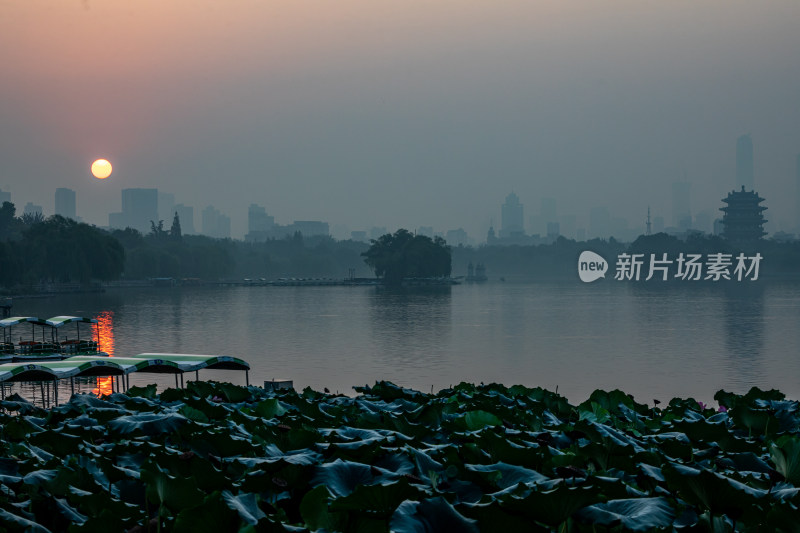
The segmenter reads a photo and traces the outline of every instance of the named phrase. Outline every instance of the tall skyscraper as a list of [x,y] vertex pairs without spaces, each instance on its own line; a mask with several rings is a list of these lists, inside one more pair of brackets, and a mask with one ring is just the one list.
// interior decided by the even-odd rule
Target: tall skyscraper
[[736,143],[736,188],[739,189],[742,185],[747,190],[754,190],[754,167],[753,144],[751,137],[747,134],[739,137]]
[[[109,214],[109,226],[116,229],[133,228],[147,235],[151,230],[151,221],[158,225],[158,190],[154,188],[136,188],[121,190],[122,202],[122,212]],[[163,221],[168,230],[172,219]]]
[[524,235],[524,206],[520,202],[518,196],[512,191],[506,198],[506,200],[501,209],[501,221],[500,238],[508,238],[514,236],[520,236]]
[[66,218],[77,220],[76,211],[76,195],[75,191],[67,188],[57,188],[55,192],[55,207],[54,211],[56,215],[60,215]]
[[7,202],[11,202],[11,196],[10,192],[7,192],[0,190],[0,207],[3,203]]
[[680,230],[687,230],[692,228],[692,218],[690,206],[690,196],[691,184],[688,182],[674,182],[672,186],[672,225]]

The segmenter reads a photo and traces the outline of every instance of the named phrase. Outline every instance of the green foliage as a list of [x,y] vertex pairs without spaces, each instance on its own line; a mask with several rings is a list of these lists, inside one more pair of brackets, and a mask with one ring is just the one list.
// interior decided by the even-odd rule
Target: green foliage
[[385,382],[360,388],[356,398],[305,391],[272,391],[212,382],[190,382],[186,389],[164,391],[159,397],[152,386],[101,398],[75,394],[68,403],[45,412],[15,396],[0,403],[8,412],[1,412],[0,521],[9,530],[93,531],[103,524],[114,530],[189,531],[273,531],[301,529],[336,531],[665,531],[797,531],[800,485],[798,404],[776,391],[751,390],[747,395],[718,392],[729,411],[715,412],[690,399],[674,399],[663,409],[649,408],[620,391],[595,391],[586,402],[573,407],[562,396],[536,387],[462,384],[429,395]]
[[451,255],[450,248],[441,237],[433,239],[425,236],[412,234],[407,230],[401,229],[393,234],[386,234],[373,241],[371,247],[362,254],[365,263],[374,270],[376,276],[383,278],[385,283],[392,285],[399,285],[405,278],[423,278],[449,276],[451,272]]
[[94,280],[114,280],[122,273],[125,257],[124,250],[117,240],[98,228],[56,215],[41,222],[28,226],[22,233],[22,240],[13,245],[26,253],[20,255],[26,277],[30,280],[45,280],[61,282],[75,281],[85,283]]

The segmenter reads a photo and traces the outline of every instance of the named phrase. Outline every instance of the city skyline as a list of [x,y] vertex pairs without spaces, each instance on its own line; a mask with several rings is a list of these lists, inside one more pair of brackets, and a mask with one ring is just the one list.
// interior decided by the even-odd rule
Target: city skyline
[[[0,42],[8,53],[0,109],[4,124],[0,155],[0,189],[48,210],[55,187],[76,190],[81,217],[100,226],[124,188],[155,188],[175,194],[177,202],[194,207],[195,219],[208,204],[231,216],[231,234],[241,236],[247,232],[247,206],[255,200],[279,221],[322,220],[352,229],[424,225],[481,235],[500,214],[495,202],[514,190],[527,206],[539,206],[542,198],[555,198],[560,212],[588,220],[593,209],[605,206],[613,215],[642,225],[647,206],[670,222],[672,182],[690,182],[693,208],[716,209],[720,196],[736,187],[735,142],[744,134],[753,141],[755,189],[770,202],[771,223],[786,231],[796,223],[795,158],[800,148],[800,76],[793,51],[800,47],[794,21],[800,17],[800,5],[791,3],[757,6],[742,0],[712,0],[701,5],[647,4],[616,0],[599,5],[584,0],[568,5],[510,0],[497,6],[470,2],[458,9],[447,3],[348,0],[335,6],[305,2],[226,6],[178,0],[167,6],[148,0],[126,9],[106,0],[58,5],[36,0],[0,6]],[[97,157],[109,158],[115,170],[106,181],[91,178],[88,165]]]
[[[652,213],[649,205],[644,219],[631,222],[609,210],[607,206],[596,206],[591,209],[590,215],[579,220],[575,214],[559,214],[556,198],[541,198],[540,208],[525,218],[524,205],[512,190],[499,207],[501,213],[500,224],[495,228],[492,220],[487,231],[479,234],[466,232],[462,227],[438,227],[410,224],[405,228],[430,237],[439,236],[456,245],[507,244],[538,244],[550,242],[559,236],[579,241],[596,238],[630,241],[643,234],[648,234],[647,221],[651,222],[650,233],[666,232],[672,235],[685,235],[687,231],[698,231],[709,234],[719,234],[718,225],[722,222],[718,214],[710,208],[702,208],[692,216],[690,183],[678,181],[672,183],[672,225],[665,225],[663,215]],[[110,230],[131,227],[146,235],[154,225],[169,226],[177,213],[185,234],[201,234],[216,238],[231,238],[253,242],[282,238],[298,231],[307,236],[329,235],[338,240],[354,240],[367,241],[399,229],[373,225],[354,230],[341,225],[331,227],[327,221],[298,221],[282,224],[269,214],[264,206],[252,202],[247,209],[247,233],[240,235],[231,234],[231,217],[210,204],[200,211],[200,231],[195,230],[194,207],[176,203],[174,195],[154,188],[121,190],[121,211],[108,213],[108,224],[99,226]],[[76,193],[70,189],[58,188],[55,192],[55,214],[82,221],[76,212]],[[27,202],[20,214],[43,214],[45,218],[51,214],[41,206]],[[0,201],[12,201],[10,193],[0,190]],[[800,155],[798,155],[798,182],[797,199],[800,203]],[[794,233],[773,230],[782,239]]]

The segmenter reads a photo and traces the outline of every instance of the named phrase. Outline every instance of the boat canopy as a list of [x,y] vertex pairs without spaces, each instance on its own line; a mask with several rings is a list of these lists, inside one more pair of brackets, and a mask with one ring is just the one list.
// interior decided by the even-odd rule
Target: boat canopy
[[150,373],[168,373],[177,375],[190,371],[194,372],[203,369],[217,369],[249,371],[250,367],[248,363],[236,357],[205,355],[159,353],[161,354],[140,354],[130,357],[118,357],[76,356],[60,361],[47,361],[32,363],[10,363],[0,364],[0,382],[39,381],[50,381],[78,377],[127,375],[135,372]]
[[0,320],[0,327],[6,328],[23,323],[30,323],[36,325],[50,325],[47,321],[43,321],[37,317],[11,317]]
[[244,360],[234,357],[222,355],[177,354],[171,353],[143,353],[132,356],[134,358],[164,360],[176,363],[182,372],[190,372],[205,369],[215,369],[249,371],[250,365]]
[[83,317],[73,316],[57,316],[48,319],[44,322],[52,327],[57,328],[70,323],[86,323],[95,324],[98,322],[96,319]]
[[55,371],[45,366],[41,363],[31,364],[5,363],[0,365],[0,382],[29,381],[38,381],[53,380],[59,378],[59,374]]

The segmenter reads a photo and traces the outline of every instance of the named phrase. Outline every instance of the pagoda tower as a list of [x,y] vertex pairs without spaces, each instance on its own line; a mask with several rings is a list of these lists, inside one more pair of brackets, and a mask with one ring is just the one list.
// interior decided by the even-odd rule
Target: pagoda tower
[[727,205],[719,209],[724,213],[722,221],[724,230],[722,236],[734,245],[741,247],[748,247],[758,242],[766,233],[762,227],[766,221],[762,212],[768,208],[758,205],[765,200],[754,191],[746,191],[743,185],[740,191],[732,191],[722,201]]

